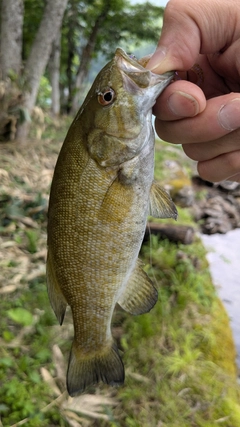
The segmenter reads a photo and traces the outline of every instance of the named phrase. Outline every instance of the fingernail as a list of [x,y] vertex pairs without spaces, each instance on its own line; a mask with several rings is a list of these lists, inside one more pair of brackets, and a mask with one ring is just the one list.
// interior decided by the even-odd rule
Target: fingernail
[[227,104],[222,106],[221,107],[218,113],[218,119],[220,124],[223,128],[227,130],[232,131],[240,127],[240,98],[235,98]]
[[182,117],[193,117],[198,114],[199,110],[199,105],[196,99],[194,98],[190,95],[180,91],[176,91],[169,97],[168,102],[169,109],[177,116]]
[[164,59],[165,59],[167,51],[166,48],[162,47],[161,48],[157,48],[156,50],[148,62],[147,67],[147,68],[153,72],[159,67]]

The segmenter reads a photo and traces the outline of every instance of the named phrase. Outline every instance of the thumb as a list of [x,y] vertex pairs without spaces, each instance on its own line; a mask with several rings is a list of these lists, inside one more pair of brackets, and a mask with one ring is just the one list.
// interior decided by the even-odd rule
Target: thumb
[[[193,3],[188,0],[170,0],[166,7],[163,20],[163,24],[161,36],[156,50],[147,64],[147,68],[156,73],[162,73],[172,70],[188,70],[193,66],[197,59],[199,53],[206,54],[219,52],[233,41],[235,33],[239,35],[239,28],[236,29],[237,24],[234,15],[240,14],[240,2],[237,0],[232,0],[233,7],[229,7],[229,2],[216,0],[195,0]],[[229,25],[231,21],[233,25]]]
[[172,70],[186,70],[192,67],[199,53],[201,44],[201,35],[198,27],[196,21],[189,15],[187,5],[184,8],[184,0],[181,2],[172,0],[167,5],[164,14],[162,31],[158,45],[156,50],[147,64],[147,68],[154,72],[160,74]]

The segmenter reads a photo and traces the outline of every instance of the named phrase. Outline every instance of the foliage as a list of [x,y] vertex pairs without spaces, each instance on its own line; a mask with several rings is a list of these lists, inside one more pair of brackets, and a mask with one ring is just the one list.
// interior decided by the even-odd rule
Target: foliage
[[133,5],[126,0],[100,0],[86,1],[70,0],[68,6],[63,24],[62,35],[62,48],[61,71],[62,81],[67,85],[69,93],[69,103],[71,104],[71,98],[74,94],[76,77],[82,66],[84,69],[85,78],[89,71],[91,62],[93,58],[109,59],[113,56],[116,46],[120,46],[128,51],[134,46],[141,44],[145,41],[156,43],[158,39],[160,30],[160,19],[163,13],[163,8],[155,6],[149,2]]
[[150,2],[146,2],[141,4],[137,4],[131,5],[131,3],[125,0],[110,0],[104,0],[100,1],[93,2],[93,3],[81,17],[85,22],[83,35],[84,39],[88,38],[89,34],[99,12],[100,7],[108,7],[108,13],[98,32],[95,49],[95,57],[98,51],[109,59],[112,57],[117,45],[123,45],[128,50],[130,43],[139,45],[143,40],[148,41],[157,42],[160,30],[160,19],[163,14],[163,8],[154,5]]
[[[117,46],[120,46],[129,52],[133,51],[138,47],[143,45],[146,41],[155,45],[159,37],[163,8],[154,5],[150,2],[138,4],[132,4],[127,0],[69,0],[66,11],[61,31],[61,49],[60,86],[62,111],[75,113],[82,99],[82,92],[86,93],[87,85],[87,78],[92,60],[97,60],[99,67],[112,56]],[[3,140],[22,138],[26,134],[32,110],[36,102],[42,108],[49,108],[51,101],[51,90],[50,77],[52,68],[45,70],[47,58],[42,61],[43,54],[37,53],[35,44],[36,40],[40,43],[43,37],[37,37],[45,9],[49,2],[42,0],[37,2],[33,0],[23,0],[24,8],[22,40],[18,39],[19,49],[22,61],[20,69],[16,73],[13,86],[14,92],[11,96],[11,105],[14,104],[14,109],[4,108],[4,115],[0,117],[0,132]],[[39,84],[41,73],[45,73],[42,77],[39,90]],[[34,94],[39,91],[37,102]],[[79,94],[78,99],[74,101],[75,94]],[[50,44],[48,49],[46,45],[45,51],[49,52]],[[6,123],[6,114],[9,118]],[[13,72],[8,70],[9,75]],[[16,88],[18,93],[15,97]]]
[[[75,113],[88,87],[87,78],[93,58],[98,61],[99,70],[107,59],[112,58],[115,49],[119,45],[128,51],[133,51],[147,41],[155,45],[159,37],[163,8],[154,5],[150,2],[132,5],[128,0],[69,0],[66,11],[61,31],[61,65],[50,67],[45,71],[46,63],[50,58],[43,59],[43,53],[39,54],[34,43],[37,41],[39,47],[43,36],[38,37],[38,30],[41,26],[44,11],[49,2],[42,0],[36,2],[32,0],[23,0],[24,8],[22,40],[18,40],[19,50],[21,58],[21,65],[14,78],[14,83],[8,93],[14,92],[10,97],[11,104],[14,108],[3,108],[4,114],[0,118],[0,137],[4,140],[22,139],[27,132],[31,114],[35,103],[42,108],[49,108],[51,101],[51,73],[60,67],[60,86],[57,90],[54,84],[54,90],[61,92],[61,109],[65,112]],[[52,43],[44,50],[48,52],[52,47]],[[8,70],[10,76],[13,70]],[[38,91],[37,101],[35,95]]]
[[37,101],[38,106],[45,109],[49,107],[51,98],[51,87],[48,79],[46,76],[42,76],[40,82],[39,90],[38,94]]
[[45,0],[38,0],[37,2],[33,0],[24,0],[24,13],[23,36],[23,51],[22,53],[24,62],[28,58],[32,44],[36,34],[36,32],[40,24],[42,18],[45,5]]

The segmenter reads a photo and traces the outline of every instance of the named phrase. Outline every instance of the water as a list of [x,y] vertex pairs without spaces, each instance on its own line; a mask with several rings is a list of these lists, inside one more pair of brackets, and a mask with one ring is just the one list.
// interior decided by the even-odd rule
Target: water
[[228,313],[230,320],[237,352],[237,365],[240,370],[240,230],[239,228],[224,234],[202,235],[201,236],[203,243],[208,252],[207,258],[209,262],[212,278],[218,292],[219,297],[221,298]]

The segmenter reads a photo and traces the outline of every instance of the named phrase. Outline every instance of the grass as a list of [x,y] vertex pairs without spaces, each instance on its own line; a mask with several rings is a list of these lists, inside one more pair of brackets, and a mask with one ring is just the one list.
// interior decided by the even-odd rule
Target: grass
[[[125,325],[126,341],[125,363],[132,373],[140,373],[144,378],[136,380],[130,376],[124,389],[119,393],[122,406],[119,416],[125,412],[126,419],[119,425],[127,425],[129,416],[132,420],[131,426],[212,426],[221,422],[225,426],[237,426],[240,421],[239,389],[236,382],[236,372],[234,363],[235,351],[226,314],[215,293],[208,271],[201,242],[197,241],[192,246],[174,245],[166,241],[160,243],[154,237],[150,254],[147,247],[143,247],[143,257],[146,262],[151,255],[152,265],[148,267],[149,273],[159,288],[159,302],[149,314],[133,319],[128,318]],[[129,401],[133,407],[129,412]]]
[[[145,263],[145,268],[159,290],[159,301],[149,314],[133,317],[119,310],[115,313],[113,329],[122,349],[126,372],[126,381],[123,387],[116,389],[101,385],[92,389],[90,393],[72,399],[67,396],[65,385],[66,366],[73,330],[69,311],[61,328],[57,323],[47,298],[45,276],[47,206],[52,174],[60,144],[53,137],[54,124],[50,123],[41,142],[32,140],[29,144],[21,148],[11,143],[1,146],[0,193],[0,265],[2,273],[0,289],[0,386],[0,426],[9,427],[24,425],[28,427],[50,426],[123,427],[211,427],[219,425],[226,427],[240,427],[240,390],[236,380],[235,353],[228,318],[212,284],[205,255],[205,250],[198,239],[190,246],[160,241],[154,235],[150,243],[143,246],[141,256]],[[156,153],[156,177],[166,184],[184,176],[185,183],[191,174],[191,167],[187,161],[181,171],[182,153],[180,147],[172,147],[158,141]],[[190,212],[186,209],[179,208],[180,223],[194,226]],[[61,133],[58,127],[58,139]]]

